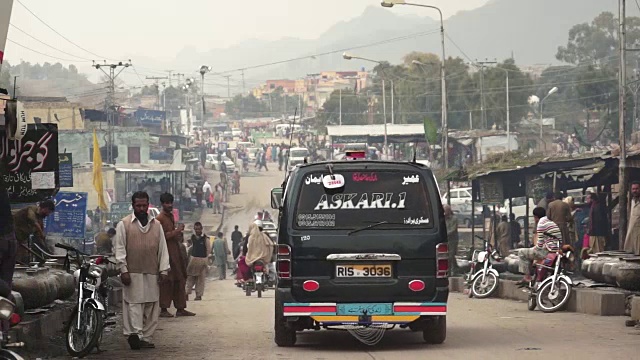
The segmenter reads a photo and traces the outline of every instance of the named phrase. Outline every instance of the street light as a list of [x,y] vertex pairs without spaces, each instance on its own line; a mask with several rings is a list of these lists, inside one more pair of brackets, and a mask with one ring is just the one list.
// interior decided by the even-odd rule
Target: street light
[[396,5],[405,5],[421,7],[434,9],[438,11],[440,17],[441,29],[440,27],[441,37],[442,56],[441,73],[441,80],[442,94],[441,98],[442,102],[441,108],[442,116],[442,130],[444,146],[443,147],[444,160],[445,168],[448,168],[448,121],[447,112],[448,108],[447,101],[446,82],[445,63],[446,59],[445,52],[445,37],[442,11],[436,6],[413,3],[409,3],[403,0],[384,0],[381,4],[383,7],[390,8]]
[[550,96],[554,94],[558,91],[558,87],[553,87],[547,94],[540,102],[539,104],[540,120],[540,138],[544,143],[545,149],[546,151],[546,142],[544,142],[543,137],[543,102]]
[[205,122],[204,121],[205,112],[204,91],[204,83],[205,75],[206,73],[211,71],[212,69],[210,66],[202,65],[199,71],[201,75],[202,82],[201,83],[201,102],[202,100],[201,109],[201,121]]
[[[385,155],[388,155],[387,144],[388,146],[387,137],[387,127],[386,108],[386,104],[385,81],[383,76],[382,83],[383,109],[384,125],[384,144],[383,150]],[[358,59],[361,60],[376,63],[382,66],[382,62],[365,58],[354,56],[349,54],[345,52],[342,57],[346,60]]]

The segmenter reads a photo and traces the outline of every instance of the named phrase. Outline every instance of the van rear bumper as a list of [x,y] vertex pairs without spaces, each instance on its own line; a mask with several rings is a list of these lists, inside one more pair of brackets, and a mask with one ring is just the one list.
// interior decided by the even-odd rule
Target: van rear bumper
[[[291,289],[277,289],[276,300],[276,306],[282,307],[282,313],[285,318],[295,318],[308,317],[325,326],[351,324],[363,324],[363,319],[362,314],[356,314],[352,315],[340,313],[339,307],[348,303],[304,303],[296,302],[291,295]],[[384,304],[389,306],[389,311],[380,315],[373,314],[367,318],[367,324],[396,324],[403,325],[411,323],[425,316],[446,316],[447,310],[447,305],[448,289],[444,291],[439,291],[433,300],[427,301],[405,302],[395,302],[391,301]],[[367,304],[366,301],[357,304]]]

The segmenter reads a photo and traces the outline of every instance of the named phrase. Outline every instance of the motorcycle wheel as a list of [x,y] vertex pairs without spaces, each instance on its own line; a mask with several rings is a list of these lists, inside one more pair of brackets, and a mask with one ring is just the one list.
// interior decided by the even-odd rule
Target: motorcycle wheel
[[487,272],[485,278],[485,282],[483,285],[482,276],[480,275],[475,277],[472,283],[470,291],[475,297],[480,298],[485,298],[489,297],[497,290],[499,281],[497,277],[492,272]]
[[549,282],[542,286],[537,293],[537,300],[536,298],[537,305],[544,313],[552,313],[562,309],[568,302],[571,296],[572,288],[564,279],[561,279],[556,282],[555,291],[552,295],[551,288],[553,282]]
[[245,292],[246,296],[251,296],[251,295],[252,289],[251,291],[251,286],[247,285],[245,285]]
[[77,307],[73,310],[72,315],[67,325],[66,334],[66,345],[68,353],[72,356],[82,358],[89,354],[97,345],[103,330],[103,315],[100,310],[89,304],[87,304],[81,314],[81,329],[76,329],[74,325],[76,322],[78,314]]
[[533,311],[535,310],[537,306],[536,297],[534,294],[530,294],[528,298],[528,309],[529,311]]
[[257,297],[259,298],[263,297],[262,296],[263,288],[262,290],[263,285],[257,285]]

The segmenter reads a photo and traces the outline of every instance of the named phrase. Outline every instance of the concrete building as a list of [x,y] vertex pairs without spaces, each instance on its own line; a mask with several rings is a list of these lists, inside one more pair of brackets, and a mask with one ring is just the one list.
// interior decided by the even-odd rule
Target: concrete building
[[[88,200],[87,209],[95,209],[98,205],[98,196],[93,185],[93,166],[90,162],[85,164],[75,165],[73,169],[74,185],[72,188],[64,188],[64,191],[79,192],[84,192],[88,193]],[[115,199],[117,194],[117,190],[115,186],[116,168],[112,165],[104,165],[102,170],[104,195],[104,199],[108,207]]]
[[[118,155],[116,159],[116,164],[125,164],[148,163],[150,154],[150,138],[148,129],[139,127],[114,127],[114,144],[118,149]],[[65,151],[72,154],[74,164],[83,164],[93,161],[93,130],[63,130],[59,132],[59,148],[61,152]],[[106,142],[106,130],[102,129],[96,129],[99,145],[104,148]]]
[[59,130],[71,130],[84,129],[84,123],[80,111],[80,104],[69,102],[65,97],[18,97],[23,104],[27,114],[27,122],[32,124],[35,123],[49,123],[56,124]]

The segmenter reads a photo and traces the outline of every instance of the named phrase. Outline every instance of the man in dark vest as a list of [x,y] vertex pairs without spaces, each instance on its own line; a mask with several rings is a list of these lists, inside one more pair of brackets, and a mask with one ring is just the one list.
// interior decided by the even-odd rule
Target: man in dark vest
[[195,283],[196,296],[194,300],[198,301],[202,300],[203,293],[204,293],[206,277],[208,272],[208,257],[211,252],[211,243],[209,237],[203,234],[203,227],[200,222],[196,222],[193,229],[195,233],[191,238],[191,258],[187,270],[186,292],[189,296]]

